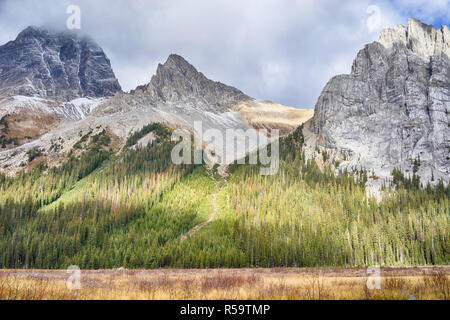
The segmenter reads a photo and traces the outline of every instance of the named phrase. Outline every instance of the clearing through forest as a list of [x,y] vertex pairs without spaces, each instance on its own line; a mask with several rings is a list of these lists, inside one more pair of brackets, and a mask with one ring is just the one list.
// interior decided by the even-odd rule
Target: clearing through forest
[[213,208],[210,215],[209,219],[201,224],[198,225],[194,227],[189,231],[181,237],[181,239],[180,243],[182,243],[188,238],[192,236],[208,224],[214,220],[215,215],[217,211],[216,197],[216,193],[214,193],[212,197],[213,197],[212,200]]
[[[208,220],[194,227],[189,231],[181,237],[180,244],[181,244],[188,238],[194,235],[195,234],[204,227],[214,220],[215,215],[217,211],[216,195],[221,190],[216,190],[216,191],[212,196],[212,203],[213,207],[210,215]],[[217,172],[225,179],[224,180],[226,184],[226,180],[225,178],[228,176],[226,172],[227,167],[226,166],[222,166],[220,167],[221,169]],[[219,182],[214,178],[214,174],[208,171],[208,175],[213,181],[217,189]]]

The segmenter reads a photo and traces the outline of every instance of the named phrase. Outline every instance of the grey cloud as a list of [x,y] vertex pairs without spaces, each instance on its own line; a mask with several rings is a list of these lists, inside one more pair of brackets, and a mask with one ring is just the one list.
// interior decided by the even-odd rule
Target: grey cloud
[[382,10],[382,25],[392,25],[406,22],[406,16],[396,11],[401,3],[394,6],[388,1],[351,0],[346,1],[330,0],[239,0],[175,0],[171,1],[161,0],[80,0],[76,1],[44,0],[0,0],[0,41],[4,43],[14,38],[20,30],[29,25],[46,25],[61,29],[65,28],[67,16],[66,9],[69,4],[78,4],[82,11],[82,32],[88,34],[101,45],[109,56],[116,74],[125,91],[149,81],[158,64],[164,62],[170,53],[177,53],[183,56],[208,77],[234,86],[256,98],[270,100],[297,107],[313,107],[320,92],[328,80],[336,74],[349,72],[354,57],[359,49],[377,38],[377,34],[369,32],[365,21],[368,17],[366,10],[369,5],[378,4]]

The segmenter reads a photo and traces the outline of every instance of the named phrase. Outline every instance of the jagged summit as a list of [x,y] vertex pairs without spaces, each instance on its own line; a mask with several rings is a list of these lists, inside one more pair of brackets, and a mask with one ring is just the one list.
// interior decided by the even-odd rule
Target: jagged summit
[[179,74],[188,79],[194,78],[200,75],[205,76],[196,70],[196,68],[187,61],[181,56],[176,54],[171,54],[163,65],[161,64],[158,65],[159,74],[156,75],[161,75],[162,70],[166,70],[172,74]]
[[101,97],[113,95],[122,90],[112,70],[110,62],[101,48],[91,39],[87,37],[80,37],[76,32],[68,31],[59,32],[48,28],[31,26],[19,33],[16,39],[0,47],[0,95],[6,96],[22,95],[68,101],[75,98],[84,97]]
[[164,64],[159,64],[156,73],[152,78],[149,84],[145,86],[138,87],[134,92],[142,91],[150,95],[152,99],[159,100],[170,103],[194,101],[203,105],[205,110],[216,111],[222,111],[231,106],[243,101],[251,99],[241,91],[235,88],[219,82],[212,81],[207,78],[193,66],[182,57],[176,54],[171,54]]
[[395,44],[399,45],[403,45],[412,52],[427,58],[431,56],[438,56],[445,55],[450,58],[450,34],[449,27],[445,25],[438,29],[431,25],[425,24],[414,18],[409,18],[406,26],[398,25],[394,28],[384,29],[381,33],[378,42],[387,48],[392,48]]

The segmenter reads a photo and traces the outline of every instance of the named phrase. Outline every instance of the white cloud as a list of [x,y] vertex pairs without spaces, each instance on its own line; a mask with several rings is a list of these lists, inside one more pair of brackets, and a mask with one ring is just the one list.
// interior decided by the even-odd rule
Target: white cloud
[[394,0],[393,5],[395,9],[407,14],[413,15],[419,17],[427,23],[430,24],[434,23],[438,19],[446,19],[447,25],[450,21],[450,0]]

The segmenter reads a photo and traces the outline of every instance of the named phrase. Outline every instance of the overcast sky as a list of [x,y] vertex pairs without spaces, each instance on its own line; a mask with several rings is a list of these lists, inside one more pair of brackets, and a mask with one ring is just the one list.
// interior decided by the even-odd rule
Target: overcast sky
[[424,22],[439,27],[450,22],[450,0],[267,0],[25,0],[0,0],[0,44],[14,39],[21,30],[30,25],[45,25],[64,30],[69,16],[66,12],[68,5],[75,4],[81,8],[81,32],[88,34],[103,47],[124,90],[128,90],[149,82],[159,62],[163,64],[170,52],[180,54],[208,77],[236,87],[255,98],[273,101],[296,107],[313,107],[326,82],[334,75],[350,72],[352,62],[358,52],[364,45],[377,39],[381,28],[406,23],[408,17],[416,17]]

